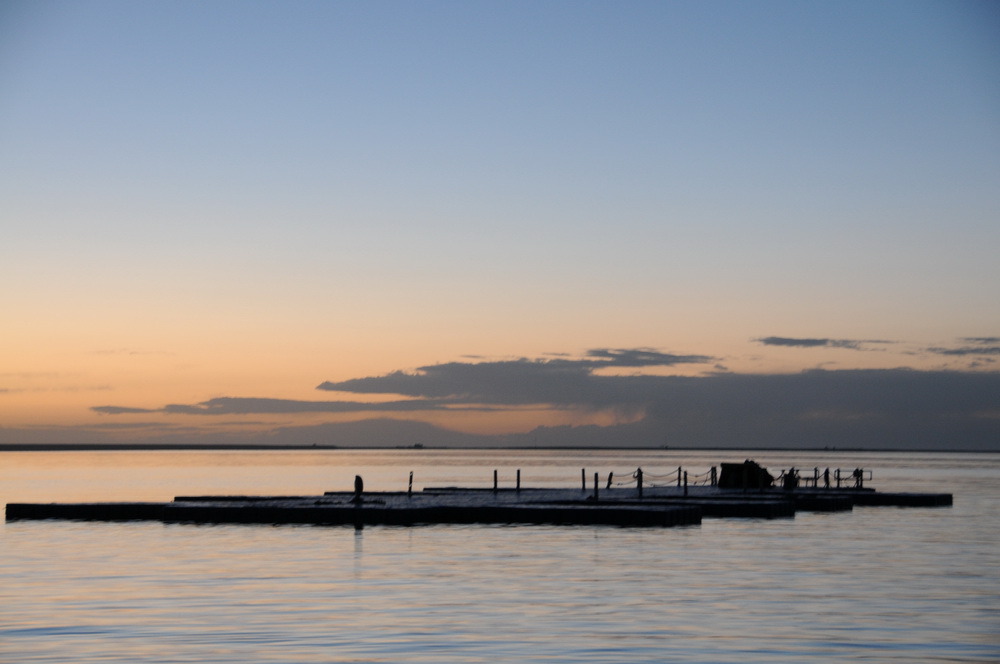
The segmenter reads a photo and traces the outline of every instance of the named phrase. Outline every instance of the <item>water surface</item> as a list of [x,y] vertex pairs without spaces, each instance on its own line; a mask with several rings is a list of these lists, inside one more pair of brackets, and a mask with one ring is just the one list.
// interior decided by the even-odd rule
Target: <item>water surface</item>
[[430,526],[424,527],[194,526],[153,523],[13,522],[0,525],[0,662],[778,662],[991,662],[1000,660],[1000,455],[823,453],[564,452],[399,450],[362,452],[41,452],[0,454],[1,501],[162,500],[190,493],[303,494],[350,488],[357,473],[371,490],[402,490],[412,469],[416,486],[491,485],[494,467],[508,484],[520,467],[525,486],[577,486],[582,469],[622,475],[641,465],[648,473],[669,472],[680,465],[699,473],[713,464],[752,456],[768,467],[872,467],[879,489],[954,492],[953,508],[856,508],[853,513],[803,513],[781,520],[705,520],[701,526],[668,529],[526,526]]

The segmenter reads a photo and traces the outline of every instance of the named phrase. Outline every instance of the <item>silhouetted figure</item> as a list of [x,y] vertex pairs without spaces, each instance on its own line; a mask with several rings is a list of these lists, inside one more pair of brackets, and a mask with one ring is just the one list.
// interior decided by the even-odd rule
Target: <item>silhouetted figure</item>
[[360,475],[356,475],[354,482],[354,496],[351,502],[359,504],[362,502],[363,488],[363,480]]
[[786,490],[794,490],[798,484],[796,472],[794,467],[789,469],[785,475],[783,483],[783,488]]
[[854,485],[855,488],[862,488],[862,476],[863,474],[861,468],[857,468],[853,471]]

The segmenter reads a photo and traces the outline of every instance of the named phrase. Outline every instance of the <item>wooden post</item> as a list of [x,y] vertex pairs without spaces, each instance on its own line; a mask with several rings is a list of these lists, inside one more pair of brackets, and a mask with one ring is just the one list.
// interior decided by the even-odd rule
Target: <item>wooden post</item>
[[688,496],[688,472],[684,471],[683,475],[684,477],[684,496]]
[[681,476],[682,472],[682,468],[678,466],[677,473],[677,486],[680,487],[681,485],[682,478]]
[[613,475],[613,471],[608,473],[609,474],[607,482],[606,489],[610,490],[610,489],[612,485]]
[[717,486],[718,482],[717,473],[717,466],[712,466],[710,470],[711,484],[713,486]]
[[594,476],[594,499],[596,503],[599,499],[599,473],[595,471]]
[[495,493],[498,489],[498,471],[495,469],[493,472],[493,490]]
[[516,490],[520,492],[521,484],[521,470],[517,468],[516,475]]
[[835,470],[836,485],[837,489],[840,489],[841,485],[840,469],[839,468]]
[[408,492],[407,493],[408,497],[412,496],[413,475],[413,471],[410,471],[409,474],[408,488]]
[[643,495],[643,472],[640,466],[636,472],[637,485],[638,493],[638,497],[641,499]]
[[814,467],[814,475],[813,484],[814,488],[818,488],[818,482],[819,474],[818,467]]
[[585,468],[581,468],[581,474],[582,490],[586,492],[586,473]]

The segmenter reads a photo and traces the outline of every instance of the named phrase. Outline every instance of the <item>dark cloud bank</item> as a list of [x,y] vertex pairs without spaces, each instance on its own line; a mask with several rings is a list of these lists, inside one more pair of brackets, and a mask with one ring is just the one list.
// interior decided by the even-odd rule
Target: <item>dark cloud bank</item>
[[[194,405],[171,405],[155,410],[105,406],[93,409],[108,414],[163,412],[212,416],[318,412],[358,414],[362,421],[282,428],[254,436],[238,435],[246,443],[357,446],[452,446],[763,447],[1000,450],[1000,372],[920,371],[905,369],[815,371],[766,375],[718,373],[698,377],[622,375],[623,370],[686,364],[711,365],[717,358],[695,355],[674,355],[641,348],[637,350],[595,350],[580,358],[445,363],[382,376],[321,383],[319,390],[394,398],[389,402],[339,401],[301,401],[254,398],[220,398]],[[570,411],[617,413],[623,425],[540,427],[523,434],[492,436],[463,434],[399,416],[457,409],[505,410],[524,407],[544,407]],[[789,340],[778,345],[819,345],[830,340]],[[992,347],[976,339],[975,347]]]

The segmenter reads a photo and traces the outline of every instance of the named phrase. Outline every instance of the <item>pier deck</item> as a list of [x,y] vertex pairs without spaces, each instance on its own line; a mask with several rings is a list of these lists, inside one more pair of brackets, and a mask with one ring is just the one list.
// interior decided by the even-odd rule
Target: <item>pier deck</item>
[[11,503],[6,506],[6,520],[35,519],[63,519],[109,521],[153,520],[168,523],[235,523],[349,525],[498,524],[608,525],[669,527],[700,524],[703,518],[791,518],[798,511],[845,511],[857,506],[931,507],[952,505],[952,494],[884,493],[866,489],[733,490],[707,486],[652,488],[640,492],[635,488],[599,490],[596,497],[593,490],[569,489],[508,489],[430,488],[417,492],[366,492],[358,502],[353,492],[328,492],[321,496],[180,496],[169,502],[102,503]]

